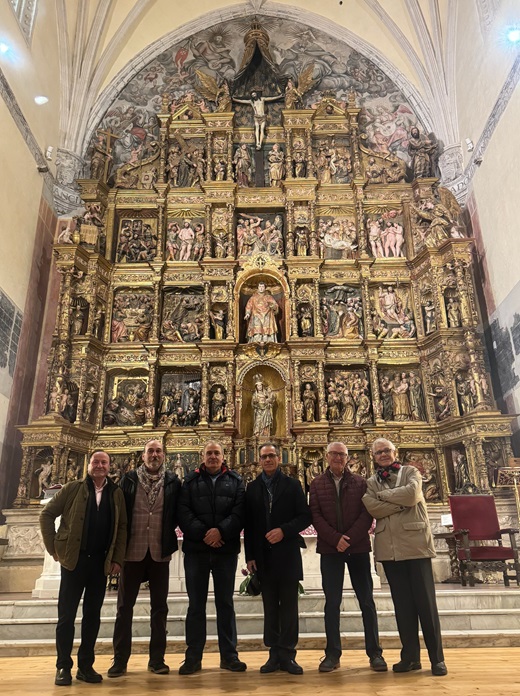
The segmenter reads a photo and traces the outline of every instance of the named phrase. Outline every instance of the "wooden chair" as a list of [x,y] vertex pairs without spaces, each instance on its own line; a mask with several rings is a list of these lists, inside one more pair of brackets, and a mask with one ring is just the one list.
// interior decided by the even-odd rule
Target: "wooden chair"
[[[475,571],[480,568],[484,570],[502,572],[505,586],[510,586],[510,580],[516,580],[517,585],[520,585],[520,568],[519,553],[515,535],[519,529],[500,529],[494,498],[492,495],[454,495],[449,497],[449,501],[453,524],[453,535],[457,543],[457,555],[460,565],[462,586],[466,586],[468,581],[471,588],[475,585]],[[505,534],[509,535],[510,546],[503,546],[501,537]]]

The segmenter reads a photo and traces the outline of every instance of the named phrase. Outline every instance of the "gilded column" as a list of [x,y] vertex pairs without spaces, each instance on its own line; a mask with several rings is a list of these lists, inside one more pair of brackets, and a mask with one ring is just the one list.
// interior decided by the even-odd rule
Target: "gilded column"
[[293,364],[294,364],[294,375],[293,394],[294,406],[295,422],[302,422],[302,412],[301,391],[300,360],[295,360]]
[[290,328],[291,338],[297,338],[298,336],[297,316],[296,293],[296,282],[293,278],[290,281],[290,305],[291,309],[290,324]]
[[382,407],[379,388],[377,365],[377,360],[371,359],[369,362],[369,367],[371,387],[372,397],[372,403],[373,413],[376,421],[382,422]]
[[366,338],[375,338],[375,336],[371,319],[371,307],[369,287],[369,279],[364,274],[362,277],[362,301],[364,310],[363,311],[363,321]]
[[317,238],[315,216],[315,212],[316,206],[315,201],[310,201],[309,207],[310,225],[310,231],[309,248],[310,256],[315,257],[321,256],[320,252],[319,241]]
[[156,382],[157,372],[157,353],[155,350],[148,353],[148,379],[147,398],[146,419],[145,426],[153,427],[155,418],[155,405],[157,402],[157,386]]
[[448,475],[447,466],[444,450],[441,446],[436,445],[434,448],[438,464],[438,469],[440,476],[441,480],[442,494],[442,500],[447,502],[447,498],[450,492]]
[[234,424],[235,420],[235,398],[236,396],[234,379],[235,373],[235,366],[233,360],[227,364],[227,395],[226,404],[226,422]]
[[239,337],[235,335],[235,328],[234,305],[234,294],[233,290],[234,286],[234,281],[227,281],[226,286],[227,286],[228,304],[228,317],[226,327],[226,337],[234,341]]
[[210,301],[211,285],[209,281],[204,281],[204,306],[203,329],[203,337],[209,338],[210,334]]
[[319,338],[323,338],[322,324],[321,319],[320,303],[320,299],[319,278],[315,278],[313,282],[314,289],[313,298],[314,315],[315,319],[314,324],[314,336]]
[[305,132],[305,137],[307,153],[307,172],[306,174],[307,178],[311,178],[315,176],[315,170],[313,156],[312,145],[311,130],[307,128]]
[[325,385],[324,364],[322,360],[318,360],[318,388],[319,410],[319,414],[320,422],[327,422],[327,407],[325,393]]
[[153,285],[154,299],[154,311],[150,335],[150,341],[158,341],[159,339],[160,308],[161,301],[160,292],[160,281],[154,277]]
[[227,175],[226,177],[228,181],[234,181],[233,172],[233,142],[231,134],[227,132]]
[[200,425],[208,425],[208,395],[209,373],[209,363],[205,360],[202,364],[202,375],[201,396],[200,411],[199,409],[200,419]]
[[107,372],[104,368],[101,372],[101,375],[99,383],[99,387],[97,407],[97,411],[95,419],[95,428],[97,431],[101,430],[102,424],[104,405],[106,391],[107,381]]
[[80,364],[79,373],[80,377],[78,387],[78,398],[76,410],[76,422],[83,422],[83,406],[86,386],[87,368],[87,360],[82,360]]
[[227,206],[227,258],[231,258],[234,259],[236,254],[235,245],[235,237],[233,227],[233,207],[230,203]]
[[294,216],[294,202],[290,200],[287,204],[287,228],[286,249],[286,253],[288,259],[294,257],[294,223],[295,225]]
[[214,175],[212,163],[213,161],[212,132],[208,130],[205,137],[206,143],[206,181],[214,180]]
[[286,128],[284,132],[285,146],[285,162],[286,178],[288,179],[293,178],[292,165],[292,158],[291,135],[291,131]]
[[115,289],[113,285],[113,278],[108,290],[107,302],[105,318],[103,341],[106,344],[110,344],[111,340],[111,328],[113,308],[114,303]]
[[205,255],[208,259],[212,256],[211,249],[212,222],[211,219],[211,205],[206,203],[205,208],[205,235],[204,237]]

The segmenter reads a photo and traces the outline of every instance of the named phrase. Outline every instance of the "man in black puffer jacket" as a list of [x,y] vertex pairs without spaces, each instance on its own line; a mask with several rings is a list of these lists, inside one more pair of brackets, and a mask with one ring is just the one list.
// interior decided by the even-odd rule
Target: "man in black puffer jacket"
[[186,476],[181,492],[179,507],[179,525],[183,533],[184,564],[189,604],[186,620],[186,638],[187,648],[184,662],[179,669],[179,675],[193,674],[201,669],[201,661],[206,639],[206,607],[210,572],[213,577],[221,668],[236,672],[246,671],[246,664],[239,660],[236,647],[237,639],[233,594],[238,554],[240,550],[240,535],[244,520],[244,486],[239,475],[228,469],[224,462],[223,449],[219,442],[209,441],[204,448],[203,463],[200,467]]
[[164,661],[166,647],[169,575],[169,562],[178,545],[175,529],[177,524],[178,500],[181,484],[176,474],[166,470],[164,465],[165,453],[161,440],[152,439],[146,443],[142,455],[143,463],[137,470],[128,472],[121,480],[120,485],[124,496],[128,520],[128,539],[124,565],[121,574],[118,592],[117,611],[113,640],[114,660],[108,671],[108,677],[115,678],[125,675],[131,652],[133,610],[141,583],[148,580],[149,584],[151,611],[151,633],[148,670],[156,674],[169,674],[169,668]]

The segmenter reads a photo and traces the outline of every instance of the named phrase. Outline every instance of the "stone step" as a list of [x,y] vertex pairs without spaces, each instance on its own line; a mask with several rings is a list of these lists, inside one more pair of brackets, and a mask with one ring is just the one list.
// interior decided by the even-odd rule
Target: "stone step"
[[[459,648],[520,647],[520,630],[476,630],[469,632],[443,629],[443,643],[445,648]],[[42,640],[23,640],[17,639],[0,641],[0,657],[55,656],[55,643],[54,638]],[[300,634],[298,648],[302,650],[324,650],[325,640],[323,633],[316,634]],[[169,661],[174,670],[181,663],[186,646],[183,638],[168,637],[167,655],[178,655],[178,663],[174,658]],[[267,651],[260,636],[238,635],[238,651]],[[364,650],[364,641],[361,633],[342,632],[342,644],[344,650]],[[401,648],[397,632],[380,632],[381,644],[385,650]],[[148,654],[148,637],[134,637],[131,651],[135,654]],[[99,638],[96,645],[96,653],[100,655],[112,655],[112,642],[111,638]],[[216,636],[208,634],[205,652],[218,652],[218,642]],[[75,640],[75,650],[79,645],[79,640]]]
[[[488,644],[495,645],[520,645],[520,589],[490,587],[446,589],[442,586],[437,588],[437,597],[443,634],[452,641],[451,646]],[[0,655],[31,654],[46,654],[45,649],[53,653],[55,628],[57,617],[57,600],[3,599],[0,603]],[[242,648],[262,649],[263,615],[261,598],[237,596],[235,600],[238,634]],[[310,592],[300,597],[300,643],[305,647],[316,649],[323,647],[324,633],[323,617],[324,598],[321,592]],[[362,621],[357,601],[352,590],[344,593],[341,615],[341,624],[348,646],[357,649],[363,647]],[[184,624],[187,607],[186,595],[170,594],[169,599],[168,633],[172,651],[182,651],[184,644]],[[389,647],[399,647],[392,602],[388,590],[379,590],[374,593],[378,614],[381,637]],[[146,646],[149,634],[149,600],[147,591],[142,591],[137,601],[134,614],[133,633],[136,644]],[[104,603],[99,638],[100,644],[110,646],[116,609],[116,593],[109,593]],[[207,608],[208,635],[214,637],[216,633],[215,603],[210,595]],[[79,635],[81,607],[78,613],[76,635]]]

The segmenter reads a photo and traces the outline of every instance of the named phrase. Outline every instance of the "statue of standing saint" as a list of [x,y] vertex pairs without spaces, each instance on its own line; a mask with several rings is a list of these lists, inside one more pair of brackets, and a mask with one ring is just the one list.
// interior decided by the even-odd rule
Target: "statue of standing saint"
[[255,389],[252,396],[251,403],[253,411],[253,436],[260,438],[267,438],[272,435],[274,422],[273,413],[273,407],[276,401],[276,397],[270,386],[264,382],[264,377],[260,374],[256,374],[254,378]]
[[257,343],[278,342],[277,334],[278,330],[276,319],[279,309],[278,303],[270,292],[266,291],[266,286],[264,282],[259,282],[257,289],[248,301],[246,305],[244,319],[248,322],[247,333],[247,343]]

